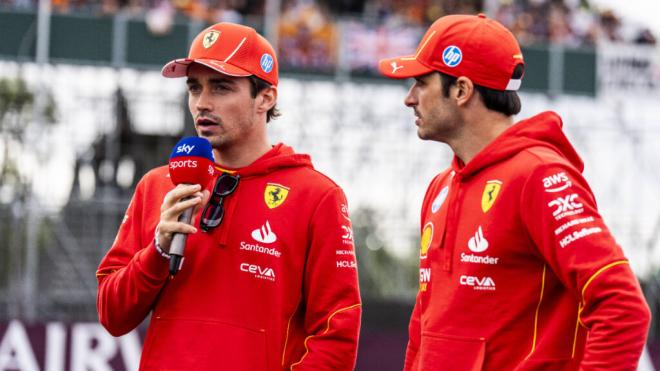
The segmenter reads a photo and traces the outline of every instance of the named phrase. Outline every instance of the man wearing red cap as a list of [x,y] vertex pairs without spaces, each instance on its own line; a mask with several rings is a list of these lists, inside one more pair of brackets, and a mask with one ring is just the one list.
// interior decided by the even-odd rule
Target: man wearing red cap
[[450,15],[437,20],[426,33],[414,55],[380,61],[380,73],[392,78],[415,78],[404,103],[414,110],[419,138],[447,143],[455,155],[450,167],[432,179],[423,202],[421,217],[420,286],[410,323],[405,370],[634,370],[646,340],[650,313],[628,262],[598,213],[592,192],[582,175],[583,162],[562,132],[562,121],[556,113],[546,112],[514,124],[512,116],[520,112],[519,89],[525,66],[519,45],[511,33],[500,24],[483,16]]
[[[276,109],[278,74],[277,60],[271,45],[251,28],[235,24],[221,23],[204,30],[194,39],[188,58],[171,61],[162,69],[165,77],[187,77],[189,105],[198,135],[210,141],[220,176],[210,184],[173,186],[165,166],[150,171],[139,183],[113,246],[100,264],[97,274],[99,283],[97,305],[100,322],[114,335],[119,336],[133,329],[151,314],[140,366],[140,370],[352,370],[355,365],[361,310],[351,224],[343,191],[333,181],[313,169],[309,156],[296,153],[285,144],[269,145],[266,123],[279,114]],[[185,262],[175,277],[168,274],[169,250],[174,233],[188,233]],[[179,222],[178,217],[189,207],[195,207],[193,223]]]

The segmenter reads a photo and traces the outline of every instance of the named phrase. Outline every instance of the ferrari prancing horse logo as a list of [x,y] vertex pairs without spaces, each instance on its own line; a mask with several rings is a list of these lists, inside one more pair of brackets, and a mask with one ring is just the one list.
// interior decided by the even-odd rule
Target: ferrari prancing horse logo
[[209,48],[215,43],[220,35],[220,31],[214,30],[210,31],[204,35],[202,43],[204,48],[208,49]]
[[272,183],[268,183],[265,189],[264,196],[264,200],[267,206],[271,209],[273,209],[281,205],[285,200],[289,192],[289,188],[278,184]]
[[502,182],[498,180],[489,180],[487,182],[482,195],[481,206],[484,213],[488,212],[493,205],[498,195],[501,188]]

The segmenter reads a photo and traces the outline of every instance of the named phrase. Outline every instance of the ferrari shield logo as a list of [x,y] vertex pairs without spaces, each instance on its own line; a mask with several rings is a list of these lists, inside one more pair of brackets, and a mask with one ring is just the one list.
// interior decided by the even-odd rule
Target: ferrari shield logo
[[204,48],[210,48],[217,40],[220,35],[220,31],[212,30],[210,31],[204,35],[203,40],[203,44]]
[[482,195],[481,206],[484,213],[488,212],[493,205],[498,195],[501,188],[502,182],[498,180],[489,180],[487,182]]
[[266,204],[271,210],[281,205],[285,200],[289,192],[289,188],[281,185],[272,183],[268,183],[265,189],[264,198]]

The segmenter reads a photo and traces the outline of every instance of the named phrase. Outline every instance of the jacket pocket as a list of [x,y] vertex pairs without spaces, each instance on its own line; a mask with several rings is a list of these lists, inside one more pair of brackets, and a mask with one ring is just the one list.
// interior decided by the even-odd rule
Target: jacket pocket
[[149,328],[141,362],[140,370],[172,370],[219,371],[223,370],[254,371],[267,371],[266,336],[265,330],[252,329],[218,321],[214,321],[159,317],[152,320]]
[[420,370],[467,371],[481,371],[484,364],[486,343],[484,338],[471,338],[449,335],[423,332],[421,338],[419,361]]

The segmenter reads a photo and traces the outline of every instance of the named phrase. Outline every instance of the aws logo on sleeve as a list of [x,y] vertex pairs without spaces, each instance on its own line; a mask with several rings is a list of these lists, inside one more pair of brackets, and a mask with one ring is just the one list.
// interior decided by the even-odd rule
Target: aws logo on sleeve
[[287,197],[289,192],[290,188],[279,184],[273,183],[268,183],[265,188],[264,195],[264,200],[268,208],[273,209],[278,207],[283,204]]
[[572,183],[568,176],[567,176],[565,172],[558,172],[558,173],[551,175],[547,177],[543,178],[543,185],[546,192],[554,193],[559,192],[571,187]]

